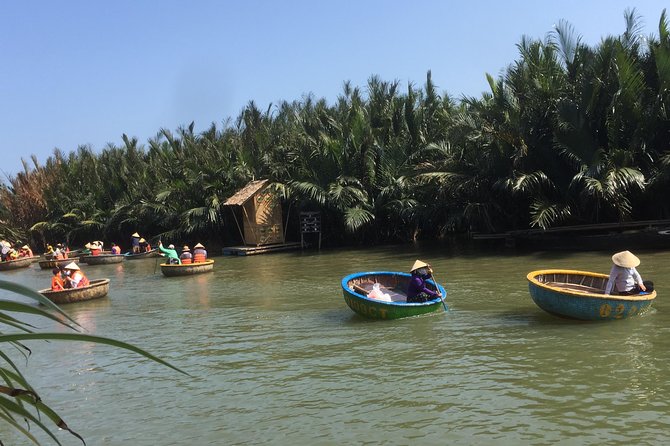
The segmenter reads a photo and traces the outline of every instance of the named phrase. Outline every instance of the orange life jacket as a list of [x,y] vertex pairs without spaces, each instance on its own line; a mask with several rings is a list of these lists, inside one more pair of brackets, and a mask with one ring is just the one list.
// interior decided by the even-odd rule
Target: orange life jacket
[[193,254],[193,263],[205,262],[206,261],[206,257],[205,253],[201,250],[195,250]]
[[64,290],[64,284],[63,280],[60,276],[60,274],[59,274],[52,276],[51,286],[51,290],[56,291]]
[[145,252],[150,252],[151,250],[151,245],[147,243],[145,250]]
[[120,248],[117,246],[115,246],[111,248],[111,253],[116,255],[120,254]]
[[100,255],[101,251],[100,249],[92,249],[91,251],[91,255],[94,256]]
[[87,277],[80,271],[76,271],[73,273],[73,277],[74,276],[78,274],[81,275],[81,278],[77,286],[77,288],[85,287],[89,285],[90,285],[90,283]]

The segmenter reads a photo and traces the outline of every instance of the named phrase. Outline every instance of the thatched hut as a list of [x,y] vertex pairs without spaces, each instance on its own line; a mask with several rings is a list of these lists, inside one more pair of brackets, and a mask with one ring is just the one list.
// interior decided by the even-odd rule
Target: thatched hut
[[269,188],[269,180],[256,180],[250,182],[232,196],[225,201],[224,206],[231,206],[235,220],[245,245],[260,246],[272,244],[281,244],[285,243],[284,227],[282,219],[282,207],[278,196]]

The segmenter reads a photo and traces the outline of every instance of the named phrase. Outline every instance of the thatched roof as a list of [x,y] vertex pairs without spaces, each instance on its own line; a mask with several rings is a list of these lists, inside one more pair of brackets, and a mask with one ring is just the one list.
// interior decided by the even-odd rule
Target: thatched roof
[[259,191],[270,182],[266,179],[264,180],[256,180],[250,182],[232,196],[225,201],[224,206],[235,205],[243,205]]

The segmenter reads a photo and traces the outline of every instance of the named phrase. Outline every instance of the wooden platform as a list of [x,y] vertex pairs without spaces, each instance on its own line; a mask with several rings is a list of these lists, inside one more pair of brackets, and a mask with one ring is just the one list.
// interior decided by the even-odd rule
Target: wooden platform
[[301,247],[301,242],[295,242],[293,243],[288,243],[257,246],[246,246],[224,247],[223,250],[223,255],[237,255],[241,256],[261,254],[283,251],[297,249]]

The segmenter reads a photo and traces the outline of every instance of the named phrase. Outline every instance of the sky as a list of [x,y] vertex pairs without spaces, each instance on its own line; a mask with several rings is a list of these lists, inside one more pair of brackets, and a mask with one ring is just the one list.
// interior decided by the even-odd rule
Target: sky
[[163,128],[173,131],[194,122],[197,133],[215,123],[220,129],[229,118],[235,119],[252,99],[262,111],[281,101],[299,100],[309,94],[333,104],[342,92],[345,80],[365,91],[366,81],[375,74],[383,80],[423,87],[429,69],[439,92],[457,98],[480,95],[487,90],[486,72],[497,77],[518,58],[517,45],[524,36],[543,40],[561,19],[568,21],[585,44],[595,46],[607,35],[620,35],[625,29],[624,10],[634,7],[644,21],[643,35],[658,34],[658,25],[665,1],[580,0],[545,1],[361,0],[273,1],[183,0],[46,1],[26,0],[3,3],[0,13],[0,181],[23,170],[21,159],[29,160],[34,154],[42,165],[56,148],[68,153],[87,143],[98,153],[109,144],[121,146],[124,133],[144,144]]

